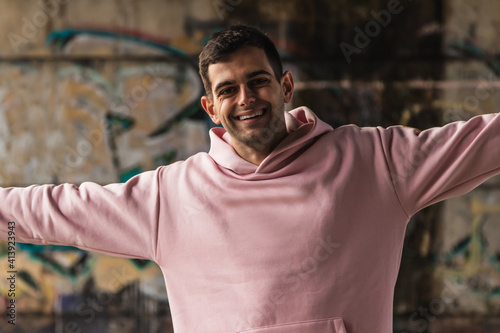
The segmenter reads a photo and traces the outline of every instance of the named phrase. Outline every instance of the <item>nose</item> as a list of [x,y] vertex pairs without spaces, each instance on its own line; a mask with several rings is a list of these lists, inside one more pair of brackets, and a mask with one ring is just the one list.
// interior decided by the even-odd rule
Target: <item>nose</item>
[[239,94],[238,102],[239,106],[248,106],[255,102],[255,95],[254,91],[244,84],[240,89]]

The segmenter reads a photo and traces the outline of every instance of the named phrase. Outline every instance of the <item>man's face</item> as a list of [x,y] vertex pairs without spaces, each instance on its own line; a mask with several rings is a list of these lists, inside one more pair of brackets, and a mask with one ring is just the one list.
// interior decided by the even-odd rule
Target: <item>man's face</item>
[[231,137],[233,146],[237,151],[240,146],[269,153],[286,135],[284,115],[284,104],[291,100],[293,93],[293,79],[290,72],[286,72],[279,82],[276,78],[263,50],[255,47],[245,47],[232,54],[226,61],[209,65],[208,74],[211,84],[212,97],[202,97],[202,104],[205,110],[216,124],[222,124]]

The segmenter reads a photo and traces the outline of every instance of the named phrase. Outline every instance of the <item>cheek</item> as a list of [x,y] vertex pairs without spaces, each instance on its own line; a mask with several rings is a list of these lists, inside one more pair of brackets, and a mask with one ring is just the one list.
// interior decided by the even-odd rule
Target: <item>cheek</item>
[[224,99],[219,105],[219,112],[222,117],[229,117],[230,114],[233,107],[233,103],[229,100],[231,99]]
[[260,96],[261,98],[271,102],[278,102],[283,100],[283,93],[281,89],[281,87],[269,87],[266,89],[262,89],[261,92]]

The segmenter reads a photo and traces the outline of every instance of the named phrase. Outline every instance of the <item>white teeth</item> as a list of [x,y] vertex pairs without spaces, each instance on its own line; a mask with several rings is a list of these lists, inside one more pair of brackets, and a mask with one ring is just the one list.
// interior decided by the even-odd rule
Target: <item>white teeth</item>
[[256,113],[252,115],[245,115],[238,118],[241,120],[243,120],[253,118],[261,115],[265,112],[262,110],[261,110]]

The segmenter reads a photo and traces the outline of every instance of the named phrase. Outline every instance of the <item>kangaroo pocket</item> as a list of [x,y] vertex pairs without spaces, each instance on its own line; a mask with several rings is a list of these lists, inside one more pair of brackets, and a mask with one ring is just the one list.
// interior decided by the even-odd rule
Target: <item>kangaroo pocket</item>
[[342,318],[338,317],[326,319],[318,320],[313,320],[289,323],[269,326],[239,331],[236,333],[346,333],[346,332]]

